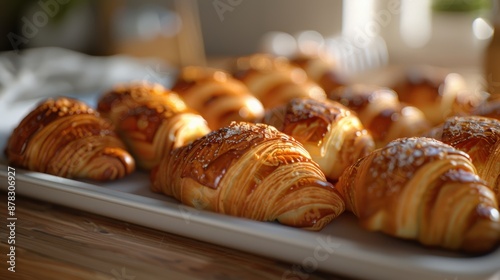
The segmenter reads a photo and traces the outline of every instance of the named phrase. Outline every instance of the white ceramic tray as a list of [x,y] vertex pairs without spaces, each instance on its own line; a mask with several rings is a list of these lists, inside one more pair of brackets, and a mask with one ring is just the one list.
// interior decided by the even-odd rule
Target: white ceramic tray
[[[318,270],[367,279],[434,279],[439,280],[500,279],[500,248],[489,254],[477,257],[465,256],[443,251],[424,248],[418,244],[389,237],[379,233],[368,232],[361,229],[352,215],[346,213],[319,232],[312,232],[288,227],[275,223],[258,222],[197,210],[183,205],[168,197],[150,192],[148,174],[137,172],[121,180],[110,183],[100,184],[71,180],[31,171],[16,169],[16,194],[23,195],[91,212],[172,233],[285,261],[291,263],[289,269],[283,272],[283,279],[306,279],[307,275],[297,269],[297,264],[303,265],[305,270],[311,272]],[[7,138],[13,128],[34,105],[35,100],[13,103],[8,112],[2,112],[3,117],[0,123],[0,150],[4,149]],[[4,158],[0,160],[0,190],[7,191],[7,166]],[[84,100],[91,104],[96,101],[91,97]]]

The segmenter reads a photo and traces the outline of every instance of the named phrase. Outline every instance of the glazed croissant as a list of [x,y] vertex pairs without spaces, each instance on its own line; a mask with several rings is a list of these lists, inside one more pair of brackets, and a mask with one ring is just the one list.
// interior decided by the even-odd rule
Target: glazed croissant
[[500,201],[500,120],[477,116],[465,116],[463,117],[453,117],[449,118],[441,125],[431,130],[426,136],[434,138],[452,146],[455,148],[467,153],[471,158],[473,163],[477,170],[480,177],[487,181],[488,185],[496,194],[498,201]]
[[35,171],[51,174],[62,177],[98,180],[112,180],[120,178],[134,171],[135,163],[131,155],[127,152],[123,143],[116,135],[112,124],[99,116],[99,114],[84,103],[75,99],[61,97],[56,99],[48,99],[42,102],[24,118],[14,130],[9,139],[5,151],[9,164]]
[[194,140],[206,134],[210,131],[205,120],[198,114],[190,110],[178,95],[158,84],[143,82],[119,85],[103,95],[98,103],[98,110],[102,116],[109,118],[115,125],[119,134],[125,142],[140,168],[149,170],[158,164],[163,156],[169,154],[172,149],[183,146]]
[[342,76],[340,71],[332,59],[330,59],[325,55],[316,54],[318,55],[301,55],[296,57],[291,60],[291,62],[303,69],[311,80],[317,83],[327,93],[328,93],[337,88],[346,85],[345,77]]
[[238,123],[234,122],[229,125],[196,140],[187,146],[174,150],[170,156],[163,159],[160,165],[151,171],[152,191],[172,196],[184,204],[198,208],[229,215],[247,218],[260,221],[276,221],[290,226],[314,230],[319,230],[344,211],[344,203],[332,184],[328,183],[318,165],[312,161],[308,153],[299,142],[266,124]]
[[458,115],[468,115],[482,100],[482,95],[478,93],[469,91],[465,80],[463,76],[457,73],[452,73],[447,70],[436,67],[423,65],[424,66],[415,66],[404,72],[404,76],[392,85],[388,86],[397,92],[400,101],[416,107],[421,110],[432,125],[437,125],[444,121],[447,117]]
[[217,69],[195,66],[190,66],[182,69],[176,82],[172,89],[180,95],[189,107],[199,112],[201,116],[205,118],[208,124],[211,129],[218,129],[229,124],[232,121],[242,121],[253,122],[257,119],[263,118],[264,110],[262,103],[250,93],[249,89],[244,84],[227,73]]
[[357,159],[366,155],[374,149],[373,137],[366,131],[355,113],[344,106],[337,102],[328,100],[320,101],[308,98],[295,98],[286,104],[267,111],[262,122],[274,126],[280,131],[285,133],[291,136],[301,143],[310,154],[313,160],[318,163],[324,173],[329,180],[335,181],[347,167],[354,163]]
[[418,136],[429,129],[430,125],[422,111],[412,106],[406,106],[400,102],[395,92],[388,88],[370,85],[358,84],[344,86],[328,93],[328,98],[332,100],[337,101],[355,112],[363,125],[371,134],[375,142],[377,148],[382,147],[391,141],[398,138]]
[[398,139],[362,158],[343,173],[336,186],[346,202],[346,208],[355,214],[364,228],[374,231],[381,231],[396,237],[415,240],[425,245],[473,253],[482,253],[492,250],[500,241],[500,216],[495,195],[482,179],[477,176],[476,171],[468,155],[450,146],[431,138],[416,137]]
[[253,95],[262,102],[264,108],[272,108],[279,105],[284,104],[293,98],[300,97],[308,97],[320,100],[324,100],[326,98],[324,90],[309,78],[305,72],[300,68],[290,63],[288,59],[284,57],[275,57],[265,54],[255,54],[253,55],[241,57],[237,59],[233,71],[233,75],[247,85]]

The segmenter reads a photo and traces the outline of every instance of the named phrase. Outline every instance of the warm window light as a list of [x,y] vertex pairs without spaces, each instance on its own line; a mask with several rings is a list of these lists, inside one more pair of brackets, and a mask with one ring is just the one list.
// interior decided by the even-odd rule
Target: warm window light
[[159,36],[172,37],[178,34],[182,27],[182,21],[179,15],[167,9],[160,7],[138,7],[128,8],[118,11],[115,20],[116,34],[121,38],[127,39],[135,36],[145,40],[150,40]]
[[409,47],[418,48],[425,46],[431,38],[432,33],[431,6],[430,0],[421,0],[417,1],[411,0],[401,0],[401,20],[400,31],[402,39]]
[[485,20],[482,18],[477,18],[472,22],[472,27],[473,33],[476,38],[480,40],[485,40],[490,38],[493,36],[494,30],[492,26]]
[[287,33],[283,32],[269,32],[263,36],[261,49],[265,52],[271,53],[275,55],[284,56],[288,57],[296,53],[297,49],[297,43],[295,38],[291,35]]
[[137,32],[141,38],[148,39],[150,39],[158,35],[161,31],[161,21],[158,15],[150,12],[144,12],[138,15],[137,23],[136,28],[137,28]]
[[355,36],[359,33],[365,32],[367,25],[374,21],[374,13],[376,5],[376,0],[344,0],[343,3],[342,33],[343,35],[350,36]]
[[312,30],[309,30],[301,32],[295,36],[297,41],[297,43],[300,53],[308,55],[313,55],[318,54],[318,50],[319,50],[323,47],[324,43],[324,38],[319,32]]

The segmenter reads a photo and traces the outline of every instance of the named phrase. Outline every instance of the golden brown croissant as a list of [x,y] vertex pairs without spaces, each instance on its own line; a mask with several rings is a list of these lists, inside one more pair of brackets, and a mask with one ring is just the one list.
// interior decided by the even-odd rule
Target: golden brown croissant
[[158,84],[142,82],[119,85],[103,95],[98,103],[98,111],[105,117],[109,118],[115,125],[119,134],[125,142],[140,168],[148,170],[157,165],[163,156],[169,154],[172,149],[185,145],[210,131],[205,121],[200,115],[189,109],[181,98],[175,93]]
[[182,69],[178,78],[172,90],[180,95],[189,107],[200,113],[200,115],[206,119],[208,124],[211,129],[218,129],[229,124],[232,121],[244,121],[253,122],[257,119],[263,118],[264,110],[262,103],[254,96],[250,92],[246,85],[234,78],[229,74],[221,70],[210,68],[195,66],[190,66]]
[[397,92],[400,101],[419,108],[425,115],[432,125],[436,125],[441,123],[448,117],[458,115],[468,115],[482,100],[482,95],[468,90],[466,82],[463,76],[457,73],[453,73],[445,69],[431,66],[415,66],[404,72],[404,76],[400,80],[389,86]]
[[477,116],[465,116],[463,117],[453,117],[449,118],[441,125],[431,130],[426,136],[434,138],[452,146],[455,148],[467,153],[471,158],[473,163],[477,170],[480,177],[487,181],[488,185],[496,194],[500,202],[500,121],[496,119]]
[[247,85],[253,95],[257,97],[262,103],[265,108],[272,108],[279,105],[284,104],[293,98],[300,97],[308,97],[320,100],[324,100],[326,98],[324,90],[309,78],[305,72],[300,68],[290,63],[289,59],[282,57],[275,57],[265,54],[255,54],[253,55],[241,57],[237,59],[233,75]]
[[247,218],[260,221],[276,221],[290,226],[314,230],[319,230],[344,211],[344,203],[335,189],[325,178],[318,165],[312,161],[308,153],[299,142],[270,126],[263,124],[241,123],[233,123],[196,140],[187,146],[175,149],[170,156],[163,159],[160,165],[151,171],[152,190],[172,196],[184,204],[198,208],[229,215]]
[[123,142],[116,136],[112,124],[99,116],[99,114],[84,103],[75,99],[61,97],[56,99],[48,99],[42,102],[24,118],[14,130],[9,139],[5,151],[9,164],[32,170],[51,174],[62,177],[101,180],[112,180],[120,178],[134,171],[135,163],[131,155],[126,151]]
[[500,216],[495,195],[482,179],[478,177],[469,156],[465,153],[434,139],[421,137],[397,139],[380,149],[361,159],[344,172],[336,186],[346,202],[346,208],[355,214],[364,228],[374,231],[380,231],[393,236],[417,241],[427,246],[437,247],[473,253],[483,253],[491,250],[497,246],[500,240]]
[[302,143],[313,159],[321,168],[329,180],[335,181],[347,167],[354,163],[357,159],[366,155],[374,149],[374,145],[373,138],[364,128],[357,116],[346,107],[337,102],[328,100],[320,101],[308,98],[295,98],[286,104],[267,111],[262,122],[273,126]]
[[406,106],[400,102],[395,92],[388,88],[370,85],[358,84],[344,86],[332,91],[328,94],[328,98],[332,100],[337,101],[355,112],[363,125],[371,134],[375,142],[375,147],[382,147],[391,141],[397,138],[418,136],[429,129],[430,125],[422,111],[412,106]]
[[327,93],[337,88],[346,84],[345,78],[341,74],[339,70],[333,60],[324,55],[316,54],[318,55],[304,55],[298,56],[292,59],[291,62],[303,69],[311,80],[317,83]]

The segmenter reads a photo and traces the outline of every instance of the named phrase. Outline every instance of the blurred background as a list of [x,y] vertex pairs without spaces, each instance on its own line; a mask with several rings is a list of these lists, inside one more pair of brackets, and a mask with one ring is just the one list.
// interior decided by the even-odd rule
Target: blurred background
[[412,63],[430,63],[440,66],[479,66],[484,52],[493,35],[493,0],[315,0],[311,1],[289,0],[266,1],[262,0],[148,0],[144,1],[130,0],[20,0],[16,1],[2,1],[0,12],[0,31],[1,35],[0,50],[4,51],[46,46],[57,46],[93,55],[127,54],[132,56],[160,58],[175,65],[186,64],[202,64],[208,58],[244,55],[264,49],[287,53],[291,37],[286,38],[286,34],[297,37],[303,31],[312,30],[327,40],[343,35],[351,36],[354,47],[361,48],[376,38],[382,39],[386,46],[391,63],[399,64]]
[[309,54],[322,50],[334,59],[337,77],[355,80],[356,77],[375,79],[377,84],[384,85],[383,79],[392,79],[403,74],[406,66],[426,64],[441,67],[464,75],[472,92],[500,93],[500,32],[495,32],[495,26],[500,30],[500,0],[252,0],[19,0],[0,2],[0,111],[9,113],[8,126],[0,127],[0,135],[7,135],[16,122],[36,99],[60,95],[80,97],[90,104],[95,104],[97,94],[120,82],[135,80],[149,80],[171,86],[179,67],[190,65],[207,65],[224,68],[232,58],[263,51],[279,55],[292,56],[298,53]]

